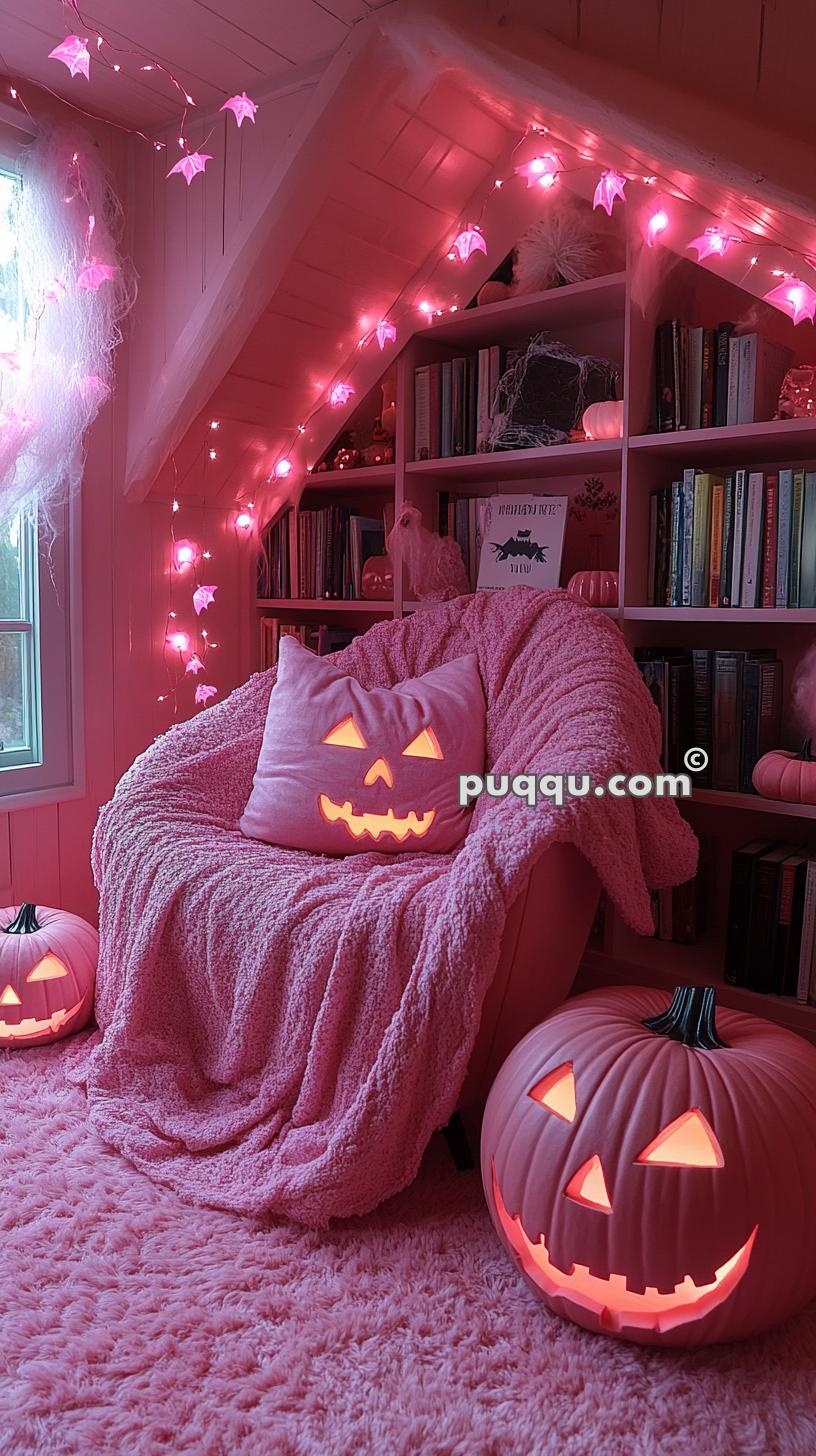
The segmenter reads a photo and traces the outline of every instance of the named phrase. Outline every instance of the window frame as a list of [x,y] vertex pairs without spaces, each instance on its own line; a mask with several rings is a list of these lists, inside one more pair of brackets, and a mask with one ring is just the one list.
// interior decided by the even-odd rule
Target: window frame
[[[37,689],[39,726],[36,763],[26,749],[26,762],[0,767],[0,813],[84,796],[84,719],[82,685],[81,505],[79,495],[67,506],[54,513],[52,533],[37,525],[26,549],[36,550],[38,579],[31,630],[36,634],[34,660],[40,669]],[[8,108],[0,107],[0,169],[17,172],[15,153],[27,138],[19,129],[9,135],[4,125]],[[20,630],[17,619],[7,619],[13,630]]]

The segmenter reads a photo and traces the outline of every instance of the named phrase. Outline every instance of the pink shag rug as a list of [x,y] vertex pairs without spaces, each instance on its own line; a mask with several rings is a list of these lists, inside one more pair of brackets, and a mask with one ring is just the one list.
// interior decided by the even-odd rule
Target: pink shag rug
[[64,1078],[83,1038],[63,1047],[0,1054],[0,1222],[3,1256],[0,1284],[0,1451],[12,1456],[374,1456],[730,1456],[812,1456],[816,1448],[816,1310],[752,1343],[693,1353],[648,1351],[590,1335],[545,1312],[514,1271],[492,1233],[477,1174],[456,1174],[440,1139],[433,1139],[416,1182],[373,1214],[317,1232],[290,1223],[189,1206],[102,1144],[89,1128],[84,1094]]

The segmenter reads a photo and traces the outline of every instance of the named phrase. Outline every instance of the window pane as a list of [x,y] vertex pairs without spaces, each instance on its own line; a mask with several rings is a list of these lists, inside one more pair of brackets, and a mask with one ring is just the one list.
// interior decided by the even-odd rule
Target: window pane
[[15,518],[6,524],[0,523],[0,619],[20,619],[23,614],[20,552],[21,534],[21,524],[19,518]]
[[22,311],[16,248],[16,214],[19,180],[8,173],[0,171],[0,353],[15,353],[21,342]]
[[0,633],[0,750],[8,751],[27,747],[29,743],[29,734],[27,730],[25,681],[26,657],[24,637],[23,633]]

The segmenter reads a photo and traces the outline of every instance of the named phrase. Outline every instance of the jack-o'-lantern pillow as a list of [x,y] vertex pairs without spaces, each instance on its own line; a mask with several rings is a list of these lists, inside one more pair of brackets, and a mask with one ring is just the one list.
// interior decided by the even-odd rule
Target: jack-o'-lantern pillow
[[483,771],[485,746],[485,703],[475,655],[464,656],[389,689],[366,689],[329,659],[316,657],[289,635],[281,640],[277,679],[271,694],[261,750],[250,796],[239,826],[244,835],[286,847],[332,854],[368,852],[449,852],[459,847],[465,838],[471,814],[459,804],[459,775]]

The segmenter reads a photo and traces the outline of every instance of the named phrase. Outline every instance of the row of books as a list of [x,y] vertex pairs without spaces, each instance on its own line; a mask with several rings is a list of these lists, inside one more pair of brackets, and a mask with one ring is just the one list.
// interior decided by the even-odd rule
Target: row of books
[[660,432],[748,423],[771,419],[775,412],[784,375],[793,362],[793,351],[757,333],[736,333],[734,323],[720,322],[716,329],[688,326],[673,318],[657,326],[655,345],[656,428]]
[[727,982],[757,991],[795,997],[802,1003],[816,1004],[816,848],[765,840],[755,840],[735,850],[732,861],[724,978]]
[[692,746],[704,749],[708,756],[707,766],[693,777],[697,787],[752,793],[752,770],[760,757],[780,742],[784,666],[771,649],[737,651],[694,649],[687,651],[639,648],[634,655],[646,684],[660,712],[663,731],[662,765],[670,772],[683,772],[685,751]]
[[782,469],[768,472],[737,469],[721,476],[689,468],[683,471],[683,479],[651,494],[650,509],[647,606],[816,608],[816,470]]
[[[384,519],[363,516],[344,506],[332,505],[320,509],[286,513],[264,531],[259,562],[258,596],[262,598],[290,598],[295,584],[298,598],[361,599],[362,568],[368,558],[384,554],[386,527]],[[293,582],[292,560],[297,549],[297,582]],[[296,543],[293,539],[294,530],[298,533]]]
[[277,664],[280,639],[287,635],[295,636],[300,642],[318,655],[323,656],[346,647],[358,633],[353,629],[326,624],[310,625],[282,622],[277,617],[263,616],[260,620],[260,670],[264,671]]
[[492,420],[491,413],[498,384],[506,366],[507,351],[502,345],[479,348],[478,353],[416,368],[414,384],[414,459],[418,461],[470,454],[488,450]]
[[693,944],[700,940],[706,928],[709,916],[709,888],[711,877],[711,840],[700,836],[698,869],[695,876],[681,885],[651,891],[651,908],[654,925],[654,936],[659,940],[681,944]]

